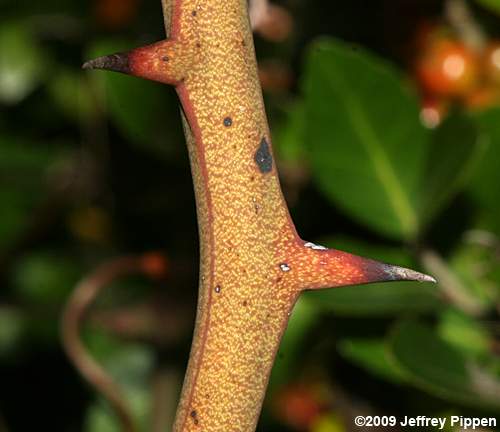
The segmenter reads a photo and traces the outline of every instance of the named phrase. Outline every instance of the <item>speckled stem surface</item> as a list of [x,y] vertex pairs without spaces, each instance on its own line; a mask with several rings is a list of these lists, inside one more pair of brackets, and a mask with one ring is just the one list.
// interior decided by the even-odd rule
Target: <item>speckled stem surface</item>
[[[297,297],[303,289],[323,288],[385,280],[428,280],[423,275],[303,241],[296,233],[280,188],[260,86],[246,0],[163,0],[168,40],[118,55],[123,72],[174,85],[180,98],[196,196],[200,241],[200,286],[195,330],[189,363],[173,430],[177,432],[197,431],[212,432],[250,432],[255,430],[270,373],[280,340]],[[118,70],[116,55],[90,61],[85,67]]]

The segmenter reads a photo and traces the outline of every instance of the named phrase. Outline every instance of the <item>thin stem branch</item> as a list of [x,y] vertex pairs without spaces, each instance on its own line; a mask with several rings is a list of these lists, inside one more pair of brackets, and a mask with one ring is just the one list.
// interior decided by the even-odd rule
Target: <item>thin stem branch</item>
[[62,342],[67,354],[84,378],[102,394],[109,402],[116,414],[124,431],[129,432],[135,431],[134,422],[129,408],[122,395],[121,389],[91,355],[81,340],[81,328],[89,307],[100,293],[113,281],[119,277],[130,274],[141,272],[150,273],[146,263],[151,261],[145,260],[145,257],[123,257],[115,259],[102,265],[78,284],[69,299],[64,310],[61,323]]

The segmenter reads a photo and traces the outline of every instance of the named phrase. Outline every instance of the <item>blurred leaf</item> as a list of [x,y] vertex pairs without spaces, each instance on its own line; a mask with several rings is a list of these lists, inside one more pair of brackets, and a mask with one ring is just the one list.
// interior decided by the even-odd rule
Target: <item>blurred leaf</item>
[[31,220],[32,212],[44,197],[45,174],[55,159],[56,153],[55,149],[40,142],[28,142],[5,136],[0,139],[0,201],[4,203],[0,217],[0,247],[4,247],[9,244],[18,236]]
[[[181,129],[178,113],[178,104],[168,97],[173,94],[166,86],[150,81],[113,72],[91,71],[92,76],[104,85],[107,107],[110,115],[118,129],[128,138],[142,147],[151,150],[160,155],[168,154],[173,146],[168,144],[168,140],[175,143]],[[90,49],[88,58],[93,58],[120,51],[131,50],[133,46],[124,42],[114,42],[107,40],[97,44]]]
[[400,74],[387,64],[369,53],[334,40],[324,40],[314,45],[309,56],[305,84],[305,93],[307,124],[306,138],[311,150],[313,173],[320,188],[336,203],[357,219],[378,231],[395,238],[414,238],[419,227],[417,207],[421,176],[425,153],[428,147],[428,133],[419,121],[419,110],[417,97],[405,88]]
[[23,333],[25,323],[21,312],[12,308],[6,307],[0,307],[0,357],[7,355],[16,347]]
[[404,376],[399,369],[388,352],[387,345],[384,340],[376,339],[342,339],[338,344],[339,352],[345,357],[351,361],[374,375],[395,383],[400,383],[404,380]]
[[414,322],[403,322],[395,328],[391,342],[392,352],[396,362],[414,385],[447,400],[482,408],[486,407],[500,409],[500,382],[478,369],[466,360],[465,356],[436,335],[431,329],[424,325]]
[[19,296],[25,301],[35,304],[40,305],[46,304],[50,305],[63,303],[68,295],[71,291],[76,283],[80,274],[76,265],[73,261],[64,255],[60,255],[50,252],[39,252],[30,254],[18,260],[13,275],[13,283]]
[[93,107],[92,95],[88,83],[81,74],[70,70],[65,70],[61,68],[51,79],[49,84],[48,89],[53,99],[63,114],[67,115],[71,119],[78,122],[82,122],[90,117]]
[[279,388],[285,383],[290,381],[290,377],[295,375],[296,363],[302,356],[301,350],[306,336],[319,317],[317,309],[301,296],[295,305],[286,330],[282,339],[276,359],[272,371],[269,387],[269,395],[275,389]]
[[36,41],[27,22],[3,22],[0,28],[0,102],[11,104],[15,104],[23,99],[32,91],[42,78],[45,71],[46,55]]
[[480,5],[491,10],[491,11],[495,13],[500,14],[500,0],[476,0]]
[[483,355],[488,353],[491,343],[489,335],[483,327],[473,318],[456,309],[446,309],[441,315],[438,329],[439,335],[447,342],[466,354],[473,355]]
[[485,141],[480,139],[474,121],[463,115],[456,115],[448,118],[434,133],[430,150],[428,155],[423,183],[423,190],[421,210],[421,219],[428,223],[450,200],[465,184],[475,165],[485,149]]
[[399,314],[405,312],[426,312],[433,311],[439,308],[441,304],[437,295],[436,290],[427,284],[420,284],[416,282],[395,282],[397,283],[374,284],[348,287],[310,292],[306,293],[307,299],[315,304],[319,309],[340,315],[361,316],[382,316]]
[[[334,288],[325,290],[312,291],[304,294],[308,300],[314,303],[318,309],[333,312],[340,315],[369,316],[391,315],[403,312],[417,312],[432,311],[440,308],[442,304],[435,286],[431,284],[412,282],[394,282],[390,283],[377,283],[368,285],[343,287],[339,289]],[[330,240],[322,240],[321,243],[333,248],[344,250],[348,252],[405,267],[415,268],[415,262],[399,247],[391,247],[364,243],[345,237],[338,237]]]
[[488,142],[484,153],[480,159],[472,175],[469,185],[469,190],[480,206],[482,220],[480,226],[487,229],[493,229],[500,235],[500,183],[498,180],[498,176],[500,164],[500,108],[497,108],[477,113],[476,118],[481,134],[484,135]]
[[[112,376],[114,381],[118,383],[129,406],[133,417],[139,430],[148,430],[151,401],[151,392],[149,384],[150,375],[154,362],[153,353],[150,349],[140,345],[126,345],[113,341],[101,333],[95,331],[91,335],[89,346],[104,369]],[[103,400],[92,405],[89,411],[86,422],[86,430],[90,432],[119,432],[121,429],[114,413],[110,411],[109,406]],[[103,349],[105,340],[111,343],[102,351],[96,352],[93,348],[101,346]]]
[[498,258],[494,252],[478,245],[470,244],[462,244],[456,248],[448,259],[449,264],[452,270],[459,278],[466,290],[465,294],[471,297],[480,305],[484,308],[493,307],[495,302],[499,301],[499,293],[497,289],[497,281],[493,278],[492,271],[498,268]]
[[302,163],[304,157],[305,127],[305,108],[302,101],[296,101],[288,110],[286,120],[276,126],[273,130],[273,144],[277,151],[281,160],[288,162],[297,162]]

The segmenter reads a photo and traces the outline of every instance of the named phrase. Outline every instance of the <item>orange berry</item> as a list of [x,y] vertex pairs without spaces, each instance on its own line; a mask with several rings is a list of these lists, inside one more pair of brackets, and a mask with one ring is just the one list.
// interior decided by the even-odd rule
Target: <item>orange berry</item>
[[417,78],[424,91],[429,94],[443,96],[464,96],[473,89],[477,82],[478,78],[478,67],[476,55],[465,46],[459,42],[448,39],[444,39],[431,44],[422,54],[418,59],[416,67]]
[[292,71],[284,64],[277,61],[270,61],[264,61],[260,62],[258,72],[261,85],[264,91],[275,92],[283,92],[289,90],[293,81]]
[[156,279],[164,278],[167,273],[168,269],[168,263],[166,258],[161,253],[155,252],[152,252],[145,254],[141,257],[140,264],[142,271],[150,277]]
[[284,388],[277,396],[275,400],[275,410],[277,417],[287,425],[297,430],[308,430],[321,413],[323,409],[320,402],[316,398],[312,389],[303,385],[294,384]]
[[500,101],[500,89],[490,85],[491,86],[484,86],[474,90],[470,93],[467,96],[464,100],[464,105],[468,108],[472,110],[479,110],[488,108],[495,105],[498,105]]
[[138,7],[138,0],[95,0],[94,7],[94,13],[96,18],[100,25],[107,28],[112,29],[122,28],[129,24],[136,15]]

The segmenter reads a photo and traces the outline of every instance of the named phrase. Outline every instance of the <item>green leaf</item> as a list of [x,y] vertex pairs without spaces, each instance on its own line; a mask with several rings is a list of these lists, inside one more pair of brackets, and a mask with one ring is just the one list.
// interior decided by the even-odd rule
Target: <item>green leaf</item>
[[387,345],[384,340],[376,339],[342,339],[338,344],[339,352],[345,357],[362,368],[379,377],[398,384],[404,381],[405,377],[398,368],[389,354],[387,349]]
[[485,150],[486,140],[480,139],[475,123],[469,118],[464,115],[456,115],[448,118],[434,133],[430,150],[427,159],[422,192],[421,219],[427,223],[449,202],[452,197],[464,187],[473,169]]
[[0,358],[11,353],[19,343],[25,328],[25,321],[22,312],[12,308],[4,307],[0,307]]
[[78,280],[80,273],[75,263],[68,257],[51,252],[44,251],[30,254],[18,260],[12,276],[13,283],[19,296],[26,302],[39,305],[46,304],[51,305],[64,302]]
[[487,146],[474,171],[470,180],[468,190],[480,206],[481,213],[479,226],[486,229],[491,229],[500,235],[500,183],[498,180],[498,170],[500,166],[500,108],[490,109],[477,114],[476,119],[481,133],[487,140]]
[[269,393],[290,381],[296,371],[297,361],[301,356],[301,349],[306,336],[319,317],[318,310],[302,296],[301,296],[295,306],[280,345],[276,360],[272,370],[269,387]]
[[46,62],[45,55],[36,41],[27,22],[2,22],[0,29],[0,102],[11,104],[17,103],[23,99],[33,90],[43,77],[46,67]]
[[[423,284],[416,282],[395,282],[391,283],[380,283],[358,286],[353,286],[308,292],[304,294],[310,302],[314,303],[318,309],[335,313],[341,315],[366,316],[379,316],[392,315],[404,312],[425,312],[440,309],[442,303],[435,285],[431,284]],[[400,266],[414,268],[416,263],[399,247],[391,247],[360,242],[347,237],[337,237],[319,242],[330,247],[347,251],[359,255],[368,257]]]
[[308,59],[305,86],[307,142],[310,147],[314,178],[321,189],[329,198],[355,218],[376,230],[394,238],[414,238],[419,228],[418,201],[421,177],[425,154],[428,147],[428,133],[419,121],[419,109],[417,97],[404,86],[402,76],[390,66],[374,56],[359,49],[354,49],[339,41],[323,40],[313,46]]
[[88,119],[91,115],[93,108],[92,94],[88,81],[83,79],[83,75],[70,70],[60,69],[51,79],[49,83],[48,88],[52,98],[62,113],[78,123]]
[[440,338],[427,326],[414,322],[404,322],[396,327],[392,336],[391,345],[393,357],[410,382],[422,389],[447,400],[475,407],[500,409],[500,383],[492,376],[481,370],[472,363],[467,361],[465,356],[460,352]]
[[480,5],[491,10],[493,12],[500,14],[500,0],[476,0]]
[[[495,251],[476,244],[464,243],[457,246],[448,259],[450,270],[457,276],[462,288],[462,295],[469,298],[481,310],[485,311],[494,308],[496,302],[500,301],[500,293],[497,288],[494,272],[498,267],[498,258]],[[454,288],[460,290],[460,286]],[[473,235],[473,232],[468,234]]]
[[304,145],[305,131],[305,108],[302,101],[296,101],[287,111],[285,121],[276,125],[273,129],[273,144],[280,159],[285,162],[302,163],[304,156],[305,149]]
[[441,314],[438,329],[440,336],[449,343],[466,354],[479,356],[487,354],[491,345],[491,341],[489,336],[485,329],[475,320],[469,316],[458,310],[449,308]]
[[339,315],[362,316],[389,316],[407,312],[427,312],[439,309],[441,305],[436,289],[427,284],[420,284],[416,282],[396,282],[381,284],[372,284],[360,286],[352,286],[306,293],[307,299],[315,304],[321,310],[335,313]]
[[[105,361],[98,359],[102,366],[118,385],[123,393],[123,398],[126,402],[136,426],[138,426],[137,430],[148,430],[151,402],[150,374],[153,368],[154,360],[152,350],[138,345],[132,345],[114,344],[111,351],[108,347]],[[111,412],[107,403],[101,400],[91,406],[87,416],[85,430],[94,432],[118,432],[122,430],[117,420],[116,413]],[[165,410],[173,408],[165,406]],[[94,339],[100,337],[94,334]],[[175,387],[172,392],[176,393]]]

